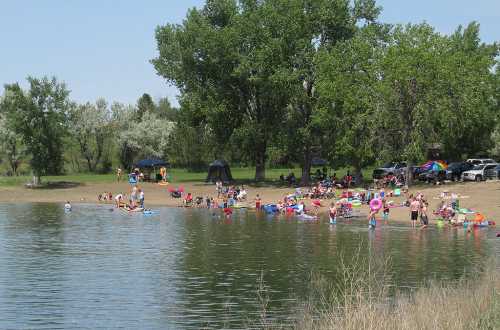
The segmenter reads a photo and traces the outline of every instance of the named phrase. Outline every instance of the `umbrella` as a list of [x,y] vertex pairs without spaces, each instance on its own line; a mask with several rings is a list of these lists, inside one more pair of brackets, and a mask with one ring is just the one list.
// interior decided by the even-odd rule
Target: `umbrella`
[[424,171],[428,171],[430,170],[437,171],[446,170],[448,166],[445,162],[441,161],[429,161],[421,166],[420,166]]

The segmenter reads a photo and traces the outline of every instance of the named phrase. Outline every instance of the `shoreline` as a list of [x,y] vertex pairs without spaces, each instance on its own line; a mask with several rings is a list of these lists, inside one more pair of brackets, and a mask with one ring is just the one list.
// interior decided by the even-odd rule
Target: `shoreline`
[[[123,182],[113,183],[88,183],[72,187],[45,189],[33,189],[22,187],[5,187],[0,189],[0,203],[64,203],[69,200],[72,204],[111,205],[114,203],[98,202],[97,197],[98,193],[110,192],[114,195],[120,192],[128,194],[131,188],[130,184]],[[428,200],[430,213],[435,209],[440,200],[438,196],[445,189],[465,197],[460,199],[460,207],[470,208],[485,215],[486,219],[500,222],[500,180],[475,183],[459,183],[437,186],[424,186],[410,187],[410,193],[415,194],[419,192],[423,193]],[[145,191],[146,208],[157,207],[182,207],[182,199],[169,197],[168,187],[176,187],[175,183],[165,186],[152,183],[143,183],[138,185]],[[246,204],[252,208],[256,194],[260,195],[263,204],[270,203],[275,203],[286,195],[293,192],[295,188],[253,187],[247,185],[248,197]],[[196,183],[187,183],[182,185],[186,193],[191,192],[194,198],[198,196],[207,196],[216,197],[215,185]],[[410,226],[409,209],[405,207],[391,208],[389,222],[406,223]],[[330,202],[335,200],[323,199],[319,212],[319,216],[326,214]],[[360,206],[361,217],[365,217],[368,213],[368,205]],[[404,197],[392,197],[387,199],[394,201],[397,205],[404,201]],[[311,209],[311,199],[304,199],[307,209]],[[431,215],[430,220],[434,221],[435,217]]]

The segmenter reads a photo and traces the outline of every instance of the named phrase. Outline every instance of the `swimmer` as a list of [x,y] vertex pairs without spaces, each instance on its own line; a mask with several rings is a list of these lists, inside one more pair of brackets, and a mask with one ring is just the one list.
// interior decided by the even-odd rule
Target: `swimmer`
[[72,209],[72,207],[69,201],[68,200],[64,206],[65,210],[67,211],[71,211]]

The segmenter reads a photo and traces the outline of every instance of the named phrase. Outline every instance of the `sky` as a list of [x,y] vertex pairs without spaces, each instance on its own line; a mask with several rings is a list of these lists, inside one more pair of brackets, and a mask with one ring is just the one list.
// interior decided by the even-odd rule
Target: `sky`
[[[104,0],[0,0],[0,85],[17,82],[26,87],[26,76],[56,76],[60,81],[64,81],[71,92],[70,97],[77,102],[94,101],[101,96],[109,102],[135,103],[143,93],[148,93],[156,100],[166,96],[176,106],[177,90],[166,83],[164,79],[158,76],[149,61],[157,55],[154,31],[157,26],[167,23],[181,23],[188,9],[196,6],[201,7],[205,0],[122,0],[118,1]],[[500,0],[378,0],[378,4],[384,8],[380,20],[386,23],[419,23],[425,21],[435,27],[439,32],[448,34],[454,31],[459,24],[466,25],[473,20],[481,24],[481,38],[487,42],[500,41]]]

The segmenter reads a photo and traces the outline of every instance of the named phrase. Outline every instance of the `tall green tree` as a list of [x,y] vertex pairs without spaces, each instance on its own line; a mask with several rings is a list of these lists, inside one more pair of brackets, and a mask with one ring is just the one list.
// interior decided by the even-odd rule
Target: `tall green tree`
[[31,167],[33,171],[36,184],[40,182],[40,176],[48,174],[60,174],[63,170],[63,146],[62,139],[66,132],[66,119],[69,103],[68,99],[69,93],[64,83],[59,83],[55,77],[51,79],[45,77],[41,79],[28,77],[29,90],[23,91],[17,83],[5,86],[5,96],[1,105],[3,112],[7,113],[7,118],[12,124],[16,132],[21,135],[28,152],[31,156]]
[[196,101],[199,106],[200,119],[209,125],[221,150],[234,133],[241,141],[241,148],[251,154],[256,166],[255,178],[262,181],[265,177],[265,162],[268,143],[276,130],[275,124],[280,118],[287,102],[286,89],[280,87],[287,81],[281,66],[285,61],[279,33],[286,27],[276,28],[272,18],[274,13],[269,1],[251,1],[211,0],[201,10],[191,9],[182,25],[169,24],[157,29],[156,34],[159,56],[152,61],[158,73],[180,89],[184,96]]
[[88,103],[80,105],[74,105],[70,108],[69,115],[70,133],[78,145],[80,150],[81,156],[86,160],[87,166],[89,172],[95,172],[103,159],[105,155],[106,145],[110,139],[110,112],[107,103],[104,99],[98,99],[95,104]]
[[0,157],[8,163],[10,169],[11,175],[17,175],[19,167],[24,158],[26,149],[22,142],[22,137],[17,133],[15,131],[7,121],[7,119],[0,115]]
[[379,64],[383,54],[383,42],[386,37],[387,27],[371,25],[358,30],[353,38],[340,42],[327,51],[322,53],[318,60],[318,91],[321,96],[319,103],[320,107],[317,113],[317,119],[330,143],[326,147],[330,157],[336,164],[353,166],[355,177],[360,184],[362,168],[371,164],[377,159],[378,151],[378,128],[380,127],[377,114],[380,110],[378,86],[381,73]]
[[[306,2],[299,0],[290,1],[270,1],[277,8],[272,20],[282,27],[283,42],[282,46],[286,49],[288,70],[287,75],[290,79],[288,86],[290,90],[290,103],[287,109],[287,120],[284,126],[291,135],[288,140],[293,142],[296,152],[301,156],[299,162],[302,168],[301,184],[305,185],[309,184],[309,175],[311,167],[311,161],[314,154],[325,154],[325,136],[318,111],[321,105],[317,85],[319,76],[318,65],[322,62],[319,58],[320,54],[332,52],[337,45],[353,38],[362,26],[375,24],[380,11],[373,0],[362,0],[353,2],[341,0],[322,0],[311,2]],[[328,134],[328,142],[331,146],[335,141],[333,135]]]
[[156,106],[152,98],[149,94],[145,93],[138,99],[137,104],[137,120],[142,120],[142,117],[147,113],[154,113],[156,109]]

